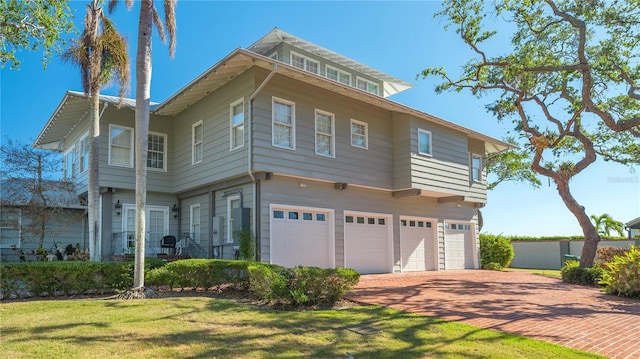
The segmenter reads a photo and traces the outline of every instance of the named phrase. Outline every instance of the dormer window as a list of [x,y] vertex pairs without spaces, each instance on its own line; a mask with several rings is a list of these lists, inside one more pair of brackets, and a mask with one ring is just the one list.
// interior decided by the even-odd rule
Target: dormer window
[[356,80],[356,87],[361,90],[377,95],[379,95],[379,89],[378,84],[362,78],[358,77]]
[[326,77],[335,81],[337,81],[347,85],[351,85],[351,74],[348,73],[337,69],[327,65],[326,68]]
[[311,59],[293,52],[291,52],[291,65],[309,72],[317,74],[319,73],[319,62],[312,60]]

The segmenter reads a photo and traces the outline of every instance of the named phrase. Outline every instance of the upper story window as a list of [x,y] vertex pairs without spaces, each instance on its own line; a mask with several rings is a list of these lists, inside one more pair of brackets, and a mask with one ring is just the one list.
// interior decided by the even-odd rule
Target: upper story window
[[132,128],[113,125],[110,126],[109,164],[114,166],[133,167],[133,143],[134,137]]
[[291,65],[309,72],[317,74],[319,73],[319,62],[313,60],[309,58],[291,51],[290,57],[291,55]]
[[230,149],[232,150],[244,146],[244,100],[243,98],[236,101],[230,105]]
[[203,124],[202,119],[192,125],[192,164],[196,164],[202,162],[203,158]]
[[479,154],[472,153],[471,156],[471,176],[472,180],[478,182],[482,181],[482,156]]
[[147,166],[149,169],[166,171],[167,135],[163,134],[150,132],[148,138]]
[[89,166],[89,158],[88,154],[89,144],[88,133],[83,135],[80,139],[70,146],[64,156],[65,166],[65,178],[72,178],[87,171]]
[[418,153],[420,154],[432,156],[432,132],[421,129],[418,129]]
[[20,246],[20,241],[21,233],[20,229],[21,225],[21,212],[19,209],[9,208],[0,208],[0,248],[10,248],[15,245],[18,249]]
[[356,79],[356,86],[358,89],[366,91],[373,94],[379,95],[379,88],[378,84],[362,78],[358,77]]
[[326,77],[333,80],[340,82],[347,85],[351,85],[351,74],[348,73],[337,69],[327,65],[326,68]]
[[272,142],[273,146],[291,149],[295,149],[295,103],[273,97],[272,100]]
[[364,149],[368,149],[368,125],[367,123],[351,119],[350,127],[351,137],[351,145],[355,147],[363,148]]
[[318,110],[315,110],[315,127],[316,149],[316,154],[331,157],[335,157],[334,115],[330,113]]

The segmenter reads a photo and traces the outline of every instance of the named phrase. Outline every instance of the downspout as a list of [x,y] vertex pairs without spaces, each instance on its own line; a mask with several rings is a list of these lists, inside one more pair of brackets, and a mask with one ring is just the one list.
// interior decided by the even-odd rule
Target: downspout
[[[95,257],[102,261],[102,229],[103,225],[102,224],[103,217],[102,213],[103,209],[102,207],[103,195],[99,190],[100,195],[99,196],[99,204],[100,212],[97,217],[98,221],[98,226],[97,230],[95,234],[95,238],[97,239],[97,243],[95,243]],[[103,108],[99,114],[98,119],[99,124],[103,115],[108,105],[108,103],[105,102]]]
[[259,220],[257,217],[258,209],[258,205],[257,186],[255,178],[253,174],[253,157],[252,138],[253,108],[254,101],[257,96],[276,73],[278,68],[278,64],[274,62],[272,70],[249,98],[248,119],[247,129],[248,135],[248,157],[247,172],[254,184],[252,196],[253,201],[252,212],[253,223],[252,224],[252,230],[255,240],[256,261],[260,261],[260,236],[257,232],[258,225],[257,224]]

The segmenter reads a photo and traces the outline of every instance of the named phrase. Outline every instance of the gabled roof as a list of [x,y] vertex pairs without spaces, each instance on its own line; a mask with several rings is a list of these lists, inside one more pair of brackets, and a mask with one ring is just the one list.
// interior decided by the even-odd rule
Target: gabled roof
[[[36,139],[33,144],[34,147],[55,150],[60,150],[60,142],[74,130],[77,125],[89,115],[90,106],[89,97],[83,92],[67,91],[62,100]],[[131,109],[135,109],[136,99],[115,97],[117,96],[100,95],[100,103],[106,106],[108,104]],[[151,103],[151,110],[156,107],[158,103]]]
[[390,96],[403,91],[415,87],[410,83],[401,80],[332,51],[292,35],[281,30],[276,27],[271,31],[249,47],[248,50],[266,56],[276,46],[281,43],[286,43],[293,46],[326,59],[330,61],[359,72],[373,78],[383,81],[383,93],[384,97]]
[[158,106],[154,112],[159,115],[175,116],[248,69],[254,66],[270,71],[275,71],[280,75],[286,76],[339,94],[357,100],[383,108],[389,111],[408,114],[451,129],[465,133],[469,137],[485,142],[485,152],[494,153],[503,151],[514,146],[508,143],[469,129],[460,125],[439,118],[393,101],[341,83],[316,74],[311,73],[248,50],[238,48],[217,63]]
[[[24,206],[34,201],[42,201],[33,191],[35,179],[20,178],[0,179],[0,203],[4,206]],[[44,180],[43,183],[45,190],[43,194],[47,201],[48,207],[56,207],[78,209],[83,209],[87,207],[81,204],[79,199],[76,194],[73,183],[64,181],[48,180]]]
[[640,229],[640,217],[638,217],[626,223],[625,226],[629,228],[636,229]]

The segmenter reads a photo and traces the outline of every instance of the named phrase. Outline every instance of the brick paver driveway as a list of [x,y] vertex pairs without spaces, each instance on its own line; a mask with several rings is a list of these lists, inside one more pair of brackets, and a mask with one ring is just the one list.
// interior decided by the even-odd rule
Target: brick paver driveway
[[348,298],[361,303],[381,305],[481,327],[525,336],[613,358],[640,358],[640,300],[625,299],[603,294],[596,288],[565,284],[560,280],[527,273],[474,270],[460,271],[428,272],[375,275],[363,275],[355,291],[349,294]]

